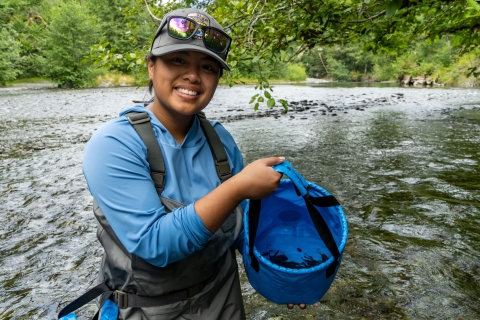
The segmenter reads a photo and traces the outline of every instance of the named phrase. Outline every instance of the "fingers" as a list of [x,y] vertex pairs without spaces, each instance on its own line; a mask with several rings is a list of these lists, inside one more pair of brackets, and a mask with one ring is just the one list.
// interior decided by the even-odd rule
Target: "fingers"
[[268,166],[273,166],[281,163],[286,159],[283,157],[271,157],[269,158],[265,158],[263,159],[264,163]]
[[[298,304],[299,308],[303,310],[306,309],[307,305],[305,304]],[[294,304],[290,303],[286,305],[288,309],[292,309],[294,308]],[[320,304],[317,302],[318,303],[314,303],[313,306],[316,307]]]

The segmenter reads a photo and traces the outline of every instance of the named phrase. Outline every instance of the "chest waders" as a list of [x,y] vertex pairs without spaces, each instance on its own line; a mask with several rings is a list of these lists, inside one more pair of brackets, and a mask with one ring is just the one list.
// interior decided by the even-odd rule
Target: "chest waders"
[[[107,299],[112,300],[120,309],[131,308],[146,308],[163,306],[187,300],[201,292],[210,281],[215,278],[222,266],[229,266],[226,274],[225,279],[235,271],[237,267],[236,261],[225,261],[229,259],[235,259],[235,255],[228,252],[242,228],[242,211],[240,207],[236,208],[223,224],[208,241],[204,248],[183,259],[170,264],[164,267],[157,267],[128,252],[115,234],[95,200],[93,204],[94,214],[98,221],[97,237],[105,249],[99,273],[99,284],[91,289],[62,309],[58,315],[58,319],[76,310],[99,296],[100,311]],[[166,177],[165,165],[161,150],[152,128],[149,115],[141,112],[132,112],[125,115],[143,141],[147,148],[147,160],[150,166],[152,179],[161,201],[168,214],[176,208],[186,205],[161,196],[165,185]],[[227,154],[219,137],[215,130],[202,112],[197,115],[207,140],[213,157],[218,177],[222,183],[232,176]],[[222,285],[223,280],[216,283],[217,287]],[[92,319],[98,319],[98,310]]]

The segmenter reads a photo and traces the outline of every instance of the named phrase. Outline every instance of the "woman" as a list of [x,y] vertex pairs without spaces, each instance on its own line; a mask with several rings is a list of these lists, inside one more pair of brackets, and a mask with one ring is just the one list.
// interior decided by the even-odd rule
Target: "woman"
[[[95,214],[99,222],[98,237],[105,250],[99,277],[100,282],[110,289],[110,298],[103,308],[103,317],[113,310],[118,319],[245,319],[234,249],[242,240],[241,203],[246,199],[265,198],[277,188],[281,175],[272,169],[273,165],[281,163],[284,159],[276,157],[257,160],[244,168],[241,154],[230,134],[217,122],[207,124],[199,113],[206,107],[213,97],[223,70],[229,70],[226,59],[231,40],[218,23],[208,14],[198,9],[181,9],[170,12],[164,17],[153,42],[148,60],[150,87],[154,92],[153,102],[146,106],[136,106],[121,112],[120,117],[105,124],[96,131],[86,146],[83,170],[90,191],[95,201]],[[164,162],[164,172],[154,172],[153,148],[147,147],[141,132],[151,127],[160,149],[159,153]],[[229,162],[214,159],[219,147],[213,141],[218,137]],[[209,125],[214,127],[214,133],[207,134]]]
[[216,21],[206,13],[197,9],[181,9],[170,12],[164,17],[155,37],[148,57],[149,87],[154,90],[154,101],[146,106],[138,105],[121,112],[119,118],[110,121],[99,128],[86,146],[83,170],[90,191],[94,199],[94,212],[99,224],[97,236],[105,250],[99,274],[99,284],[62,310],[59,317],[70,313],[101,294],[102,319],[245,319],[234,248],[242,249],[242,209],[245,199],[258,199],[268,196],[277,188],[281,175],[271,168],[284,160],[276,157],[257,160],[244,168],[241,154],[231,136],[220,123],[207,121],[201,112],[211,100],[224,70],[229,70],[226,60],[231,40]]

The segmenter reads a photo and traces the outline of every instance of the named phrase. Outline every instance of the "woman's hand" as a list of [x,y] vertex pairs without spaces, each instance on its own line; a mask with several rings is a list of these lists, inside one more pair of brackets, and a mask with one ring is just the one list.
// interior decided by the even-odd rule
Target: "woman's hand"
[[254,161],[245,167],[242,171],[232,178],[235,182],[239,191],[241,199],[261,199],[267,197],[275,191],[278,187],[279,182],[282,176],[282,174],[275,171],[272,166],[282,163],[284,159],[283,157],[272,157],[270,158],[265,158]]
[[[308,306],[305,304],[298,304],[298,305],[302,310],[306,308]],[[294,308],[294,304],[287,304],[287,308],[289,309],[293,309]],[[314,307],[318,307],[319,303],[318,302],[316,303],[313,304]]]
[[206,229],[213,233],[220,227],[239,203],[245,199],[259,199],[267,197],[277,189],[282,175],[274,170],[272,166],[282,163],[285,158],[274,157],[257,160],[247,166],[239,173],[226,181],[202,198],[195,202],[194,207],[195,211],[203,222]]

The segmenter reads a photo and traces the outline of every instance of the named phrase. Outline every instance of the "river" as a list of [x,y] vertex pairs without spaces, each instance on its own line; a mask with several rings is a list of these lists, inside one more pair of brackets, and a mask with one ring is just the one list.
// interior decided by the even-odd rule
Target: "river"
[[[208,118],[221,121],[236,139],[247,163],[261,157],[284,156],[308,179],[330,191],[341,203],[348,219],[350,232],[342,263],[332,286],[318,306],[292,310],[268,302],[254,291],[241,269],[242,290],[249,319],[480,319],[480,90],[453,88],[408,88],[340,85],[334,86],[278,85],[273,93],[294,103],[287,114],[279,107],[254,113],[248,102],[255,91],[251,86],[220,87],[206,112]],[[79,90],[0,89],[0,319],[55,319],[60,308],[95,284],[102,249],[96,239],[96,222],[92,212],[92,199],[86,187],[81,168],[84,145],[96,128],[117,115],[119,111],[148,96],[146,90],[126,87]],[[97,308],[92,304],[78,312],[79,319],[87,319]]]

